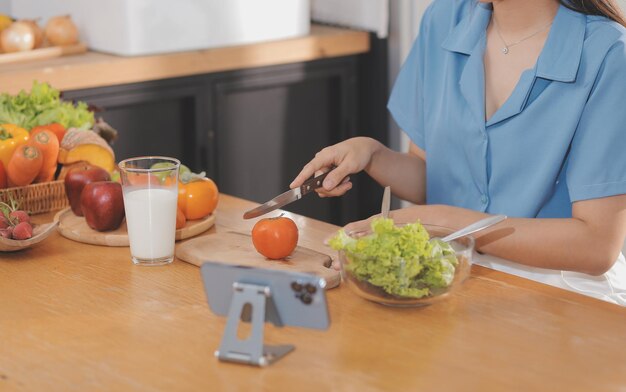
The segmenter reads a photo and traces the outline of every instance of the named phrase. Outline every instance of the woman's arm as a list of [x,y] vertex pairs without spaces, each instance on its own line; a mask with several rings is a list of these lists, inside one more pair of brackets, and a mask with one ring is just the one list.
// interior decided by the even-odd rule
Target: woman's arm
[[[609,270],[616,260],[626,237],[626,194],[610,197],[574,202],[573,207],[573,218],[564,219],[510,218],[475,235],[477,250],[526,265],[559,270],[567,270],[599,275]],[[458,229],[489,215],[487,214],[467,209],[442,205],[430,205],[428,206],[416,206],[390,212],[391,217],[398,222],[411,222],[419,219],[423,222]],[[344,228],[348,231],[359,230],[369,224],[369,220],[352,223]]]
[[382,148],[377,149],[372,156],[371,163],[364,169],[368,174],[382,186],[390,186],[393,194],[402,199],[417,204],[425,204],[426,198],[426,171],[425,152],[411,141],[408,153],[400,153],[389,149],[381,145]]
[[340,196],[350,189],[352,185],[349,181],[342,181],[351,174],[365,170],[372,178],[383,186],[391,186],[392,192],[400,198],[416,203],[423,203],[425,199],[425,163],[423,151],[412,143],[408,153],[402,153],[391,150],[372,138],[356,137],[325,148],[316,154],[315,158],[305,165],[302,170],[291,184],[291,189],[299,186],[307,179],[321,171],[327,171],[332,165],[337,166],[326,178],[323,185],[323,189],[318,190],[319,196]]

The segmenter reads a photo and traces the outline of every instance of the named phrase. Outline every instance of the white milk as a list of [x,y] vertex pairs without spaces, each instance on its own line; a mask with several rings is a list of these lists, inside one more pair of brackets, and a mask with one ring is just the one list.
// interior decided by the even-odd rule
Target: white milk
[[167,189],[163,188],[139,189],[130,186],[124,190],[124,199],[126,218],[130,243],[131,256],[141,259],[156,259],[174,256],[175,233],[177,205],[177,188]]

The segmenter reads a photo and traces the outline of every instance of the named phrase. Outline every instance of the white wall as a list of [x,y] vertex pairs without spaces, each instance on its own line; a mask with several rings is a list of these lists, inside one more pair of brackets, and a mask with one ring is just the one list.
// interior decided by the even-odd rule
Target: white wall
[[0,13],[9,15],[11,14],[10,9],[11,11],[11,5],[10,0],[0,0]]

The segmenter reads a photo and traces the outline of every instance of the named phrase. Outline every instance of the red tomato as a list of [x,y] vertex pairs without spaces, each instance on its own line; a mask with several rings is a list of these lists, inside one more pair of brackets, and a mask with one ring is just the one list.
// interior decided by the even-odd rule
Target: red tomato
[[265,218],[258,221],[255,225],[252,231],[252,239],[255,249],[264,256],[270,259],[282,259],[288,256],[293,252],[297,245],[298,239],[298,229],[294,221],[286,217],[279,216],[272,218]]
[[185,183],[179,182],[178,187],[178,206],[182,211],[188,220],[202,219],[214,211],[218,203],[219,193],[216,185],[211,179],[205,178]]

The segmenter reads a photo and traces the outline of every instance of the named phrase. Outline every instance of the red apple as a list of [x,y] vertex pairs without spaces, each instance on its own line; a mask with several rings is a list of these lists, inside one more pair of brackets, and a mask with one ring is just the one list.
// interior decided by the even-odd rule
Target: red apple
[[105,169],[88,164],[84,164],[70,170],[65,177],[64,182],[66,193],[73,213],[78,216],[83,216],[83,212],[81,210],[81,194],[85,185],[93,182],[102,181],[110,181],[110,174]]
[[82,211],[84,214],[87,224],[93,229],[99,231],[107,231],[117,229],[121,224],[125,215],[122,187],[119,183],[112,181],[101,181],[99,182],[92,182],[86,185],[83,190],[80,198]]

